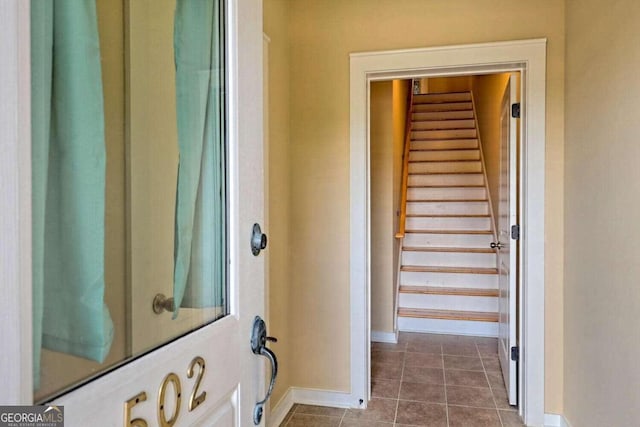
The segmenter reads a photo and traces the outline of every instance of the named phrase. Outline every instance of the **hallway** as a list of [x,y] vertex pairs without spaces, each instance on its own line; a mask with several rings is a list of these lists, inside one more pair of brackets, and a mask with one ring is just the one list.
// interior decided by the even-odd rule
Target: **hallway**
[[515,408],[508,404],[497,355],[497,339],[478,337],[408,333],[402,332],[398,344],[372,343],[372,398],[366,410],[331,408],[306,405],[294,405],[281,426],[362,426],[372,427],[381,426],[476,427],[500,427],[523,426]]

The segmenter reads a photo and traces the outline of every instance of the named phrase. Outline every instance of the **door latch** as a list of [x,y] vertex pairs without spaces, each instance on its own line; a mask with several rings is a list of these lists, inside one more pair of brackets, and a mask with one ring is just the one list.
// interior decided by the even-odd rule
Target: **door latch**
[[262,233],[261,228],[259,224],[255,223],[252,230],[251,245],[252,254],[257,257],[261,251],[267,247],[267,235]]

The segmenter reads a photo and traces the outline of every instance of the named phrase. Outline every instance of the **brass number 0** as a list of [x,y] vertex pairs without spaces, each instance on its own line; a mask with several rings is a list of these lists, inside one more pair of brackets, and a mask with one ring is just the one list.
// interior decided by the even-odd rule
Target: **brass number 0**
[[[158,420],[161,427],[172,427],[176,422],[179,415],[181,403],[181,387],[179,377],[174,373],[169,373],[164,379],[159,390],[158,399]],[[173,383],[174,392],[176,396],[175,410],[171,418],[167,421],[165,412],[166,390],[169,383]]]
[[138,418],[132,420],[131,417],[132,408],[139,403],[147,400],[146,392],[143,391],[138,394],[125,402],[125,410],[124,423],[125,427],[148,427],[147,423],[144,419]]
[[187,372],[187,377],[191,379],[194,375],[194,369],[196,365],[200,367],[197,377],[196,381],[189,399],[189,411],[192,411],[205,401],[206,397],[206,391],[204,391],[199,395],[197,395],[202,379],[204,375],[205,367],[205,362],[203,358],[197,355],[190,363]]

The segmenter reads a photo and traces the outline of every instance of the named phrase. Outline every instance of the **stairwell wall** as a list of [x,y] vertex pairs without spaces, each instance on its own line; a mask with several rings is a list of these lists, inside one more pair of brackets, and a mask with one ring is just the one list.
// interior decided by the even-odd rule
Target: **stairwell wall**
[[473,76],[473,91],[476,110],[477,123],[479,128],[489,190],[496,221],[499,216],[499,206],[500,150],[500,133],[501,103],[504,91],[509,80],[509,73],[477,76]]
[[[291,383],[300,387],[349,392],[350,385],[349,214],[349,52],[398,49],[544,37],[548,39],[547,65],[546,230],[551,237],[545,249],[546,311],[545,411],[562,414],[562,353],[563,203],[564,75],[564,1],[514,2],[510,0],[432,0],[426,9],[422,0],[380,0],[373,3],[368,0],[321,0],[283,1],[288,10],[290,74],[290,203],[289,312],[291,345],[295,352],[291,359]],[[266,0],[266,9],[275,0]]]
[[393,81],[384,81],[371,83],[370,104],[370,123],[371,207],[371,331],[388,332],[393,332],[393,307],[394,275],[393,266],[395,239],[394,221],[393,154],[394,149],[393,138],[394,124],[392,119],[393,111]]
[[399,239],[394,238],[398,228],[401,193],[403,157],[407,111],[407,99],[411,85],[410,80],[395,80],[371,83],[370,99],[371,129],[370,134],[371,190],[371,331],[390,333],[394,333],[394,316],[398,262]]

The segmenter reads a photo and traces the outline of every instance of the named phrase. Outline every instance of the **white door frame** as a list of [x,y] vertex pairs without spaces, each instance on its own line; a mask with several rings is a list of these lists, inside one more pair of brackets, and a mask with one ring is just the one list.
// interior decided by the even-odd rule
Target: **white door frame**
[[522,251],[520,330],[521,359],[519,364],[520,392],[520,412],[526,425],[542,426],[544,421],[544,224],[545,198],[545,125],[546,77],[546,39],[528,40],[391,51],[356,53],[350,55],[350,293],[351,315],[351,396],[355,407],[361,399],[366,402],[370,394],[370,235],[369,93],[370,81],[400,78],[481,74],[514,71],[522,71],[523,98],[521,102],[524,121],[522,148],[522,220],[526,227],[522,229],[520,242]]
[[3,385],[0,389],[0,404],[31,404],[32,397],[31,264],[31,170],[30,93],[30,36],[29,29],[30,13],[29,2],[21,0],[1,0],[0,5],[0,68],[2,77],[0,81],[0,237],[0,281],[3,291],[0,300],[0,339],[5,350],[0,353],[0,376],[3,380]]

